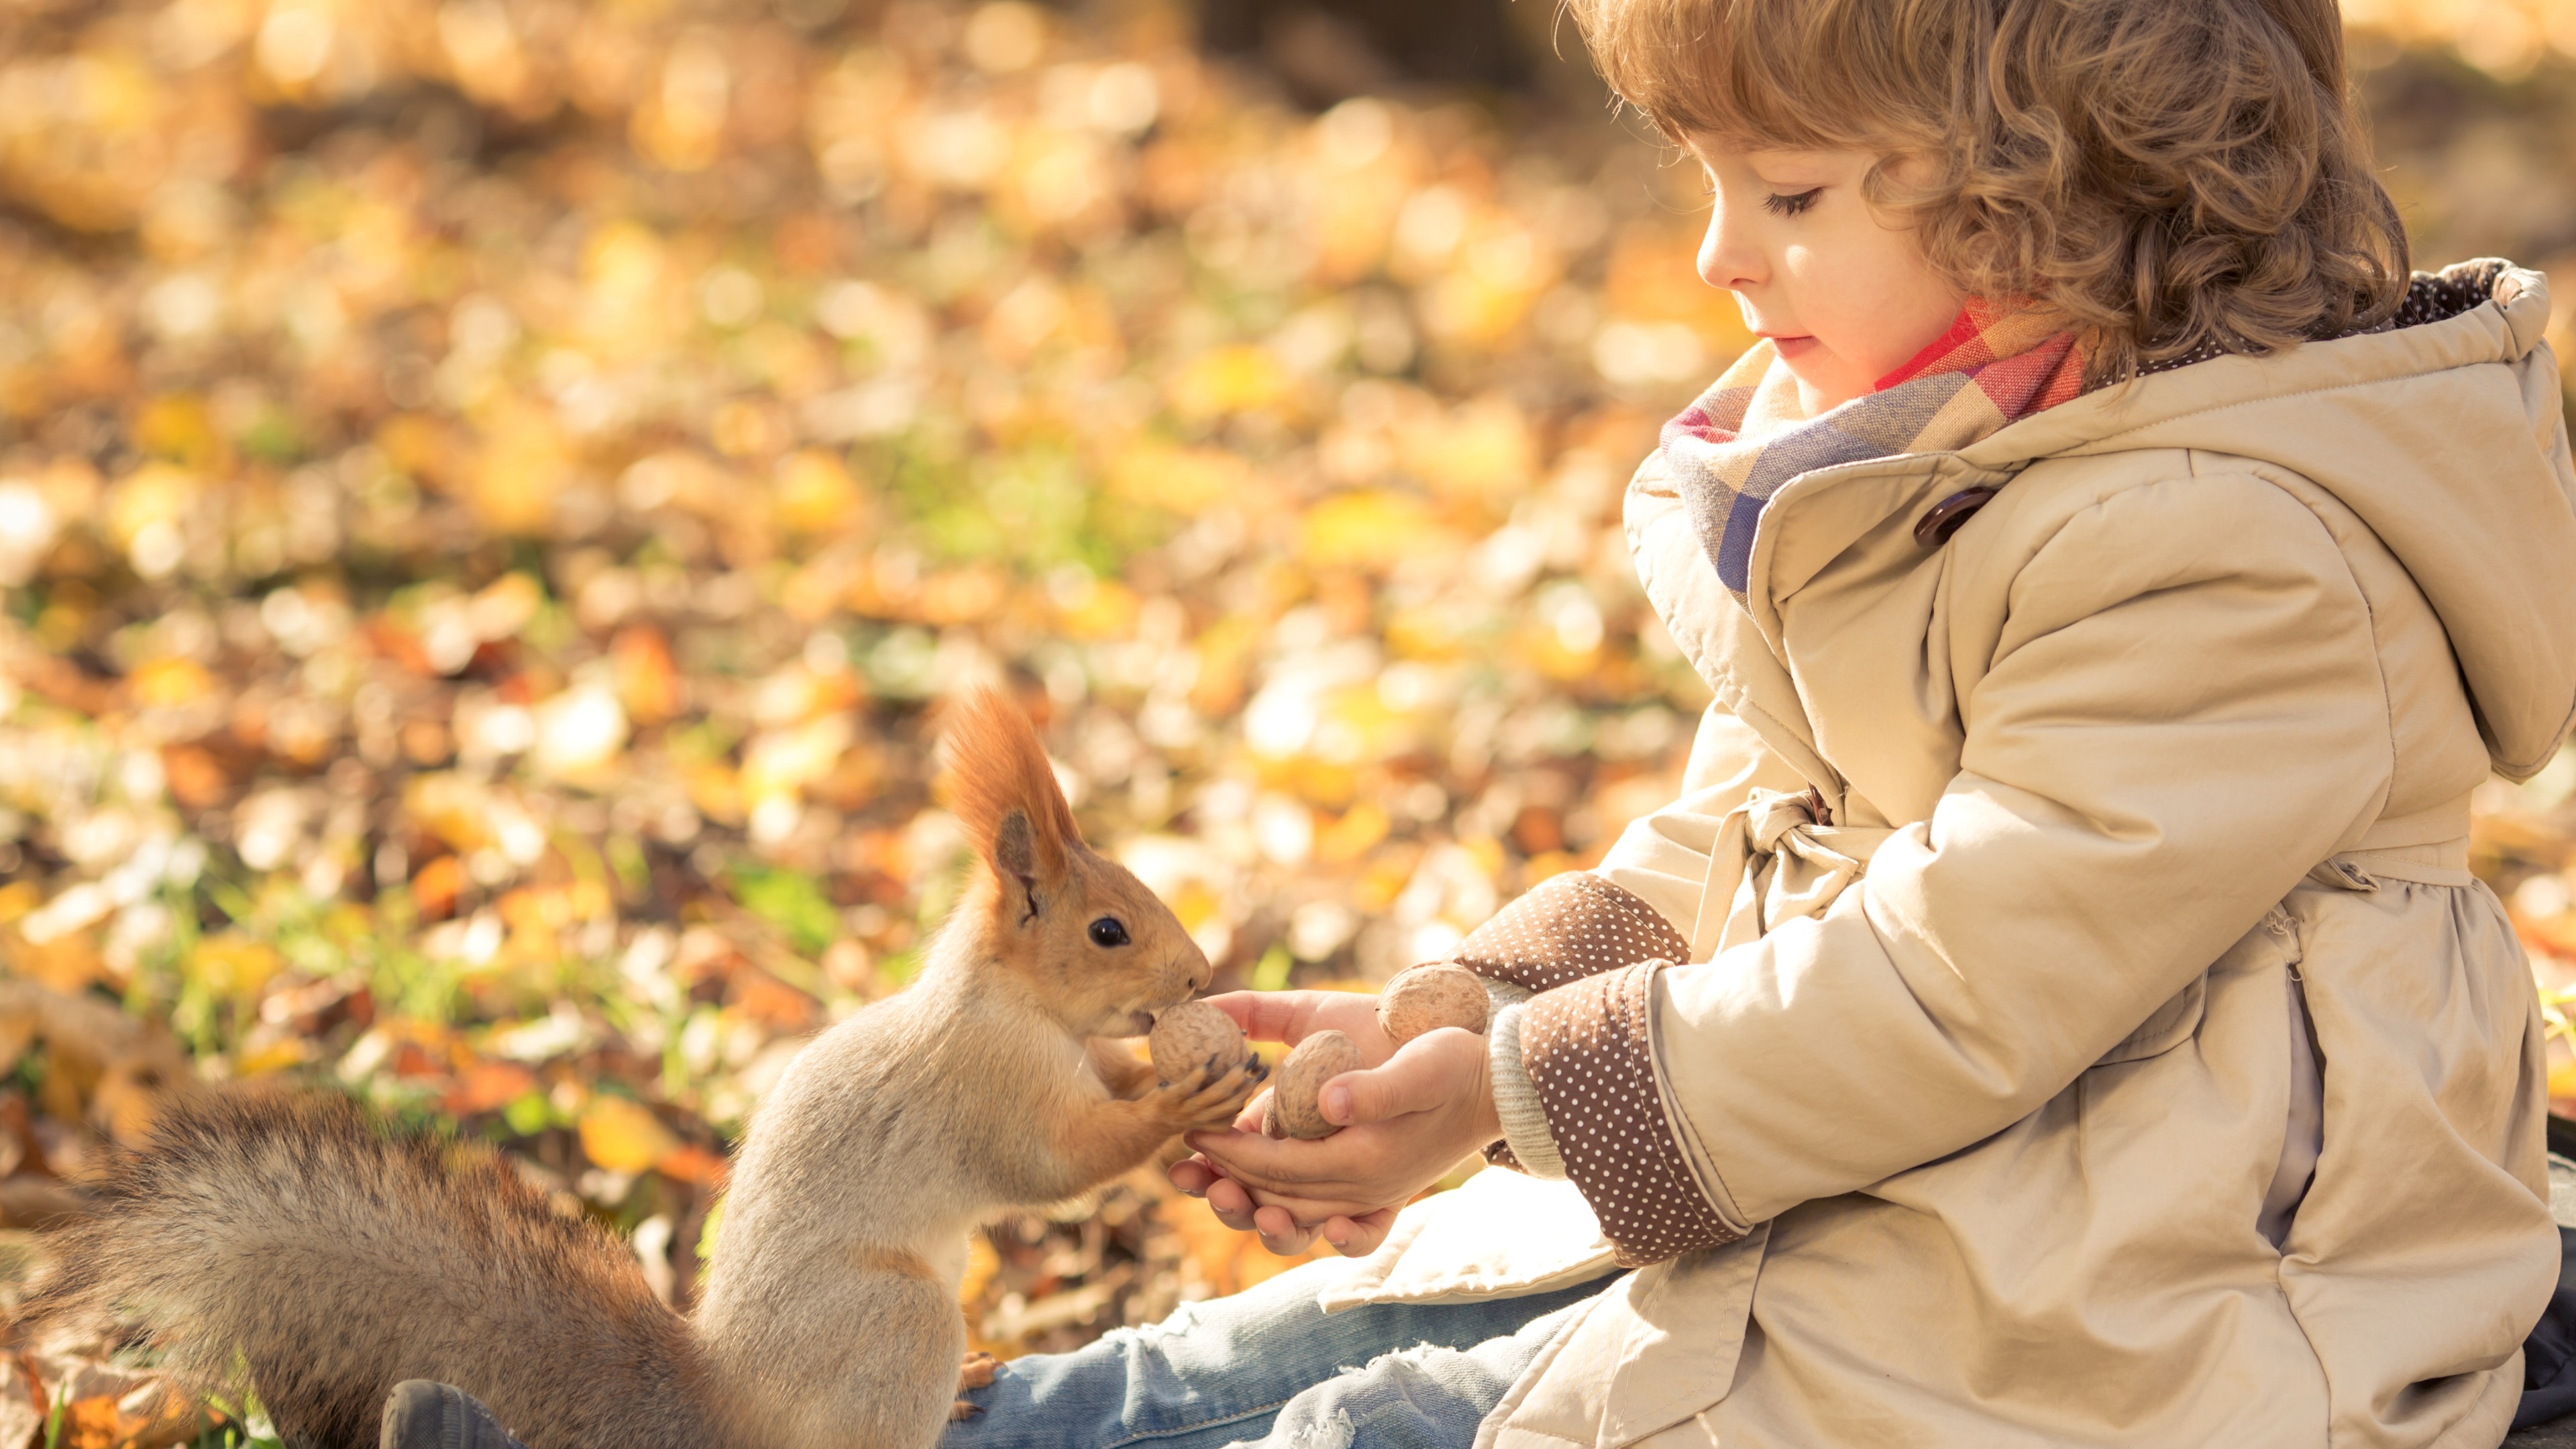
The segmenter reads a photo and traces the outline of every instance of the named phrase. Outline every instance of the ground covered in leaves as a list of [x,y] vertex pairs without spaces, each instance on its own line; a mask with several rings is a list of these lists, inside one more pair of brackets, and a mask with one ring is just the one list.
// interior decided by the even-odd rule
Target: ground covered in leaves
[[[1729,303],[1694,279],[1695,182],[1636,128],[1561,98],[1395,90],[1302,110],[1258,70],[1206,61],[1186,13],[1138,0],[1087,9],[747,0],[5,0],[0,13],[0,781],[0,1279],[22,1283],[103,1153],[145,1131],[169,1093],[288,1076],[499,1145],[568,1206],[624,1231],[656,1286],[685,1304],[730,1137],[807,1033],[903,985],[960,877],[958,834],[930,788],[928,702],[966,683],[1003,681],[1039,715],[1086,829],[1172,903],[1231,985],[1361,984],[1436,954],[1530,882],[1594,859],[1624,822],[1667,799],[1704,692],[1641,604],[1616,521],[1620,485],[1667,415],[1746,341]],[[2576,296],[2576,16],[2559,4],[2378,4],[2356,13],[2356,60],[2427,263],[2488,250],[2543,264]],[[963,1306],[979,1342],[1004,1354],[1066,1347],[1284,1266],[1142,1175],[1067,1220],[1001,1223],[975,1249]],[[164,1401],[143,1356],[96,1344],[19,1344],[0,1358],[0,1445],[226,1442],[262,1425]],[[2573,759],[2481,802],[2480,865],[2511,898],[2553,994],[2575,956]]]

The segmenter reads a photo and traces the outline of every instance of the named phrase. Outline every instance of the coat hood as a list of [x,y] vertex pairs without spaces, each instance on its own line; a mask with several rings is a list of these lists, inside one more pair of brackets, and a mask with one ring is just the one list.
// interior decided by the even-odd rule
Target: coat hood
[[2359,515],[2406,567],[2448,631],[2497,771],[2519,781],[2548,763],[2576,716],[2576,484],[2556,363],[2542,335],[2551,313],[2545,280],[2539,273],[2488,258],[2417,276],[2394,326],[2384,331],[2305,345],[2270,357],[2225,356],[2102,390],[2003,430],[1962,451],[1966,463],[2008,472],[2045,458],[2153,447],[2201,448],[2273,464],[2316,481]]
[[2203,450],[2276,466],[2324,487],[2361,518],[2406,568],[2448,632],[2496,771],[2520,781],[2546,765],[2576,719],[2576,483],[2556,362],[2543,337],[2551,309],[2543,276],[2490,258],[2416,276],[2395,322],[2381,331],[2303,345],[2269,357],[2222,356],[2095,391],[2005,427],[1959,451],[1898,454],[1814,470],[1782,485],[1756,531],[1748,589],[1751,629],[1720,586],[1660,451],[1646,458],[1628,490],[1628,534],[1641,581],[1663,621],[1729,710],[1757,726],[1812,781],[1832,778],[1812,749],[1788,678],[1751,657],[1779,652],[1777,604],[1897,508],[1914,508],[1962,488],[2005,486],[2020,471],[2052,461],[2149,449]]

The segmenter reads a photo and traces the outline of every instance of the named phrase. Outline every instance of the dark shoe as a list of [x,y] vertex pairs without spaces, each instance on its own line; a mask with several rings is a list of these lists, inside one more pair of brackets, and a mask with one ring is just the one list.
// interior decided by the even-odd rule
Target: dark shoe
[[527,1449],[502,1427],[485,1405],[455,1387],[426,1380],[408,1380],[396,1385],[385,1404],[378,1449]]

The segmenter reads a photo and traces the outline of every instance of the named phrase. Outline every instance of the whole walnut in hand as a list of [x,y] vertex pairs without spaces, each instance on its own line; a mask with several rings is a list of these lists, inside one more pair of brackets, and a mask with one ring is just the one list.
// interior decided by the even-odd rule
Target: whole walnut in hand
[[1339,1031],[1327,1030],[1312,1034],[1298,1043],[1277,1071],[1265,1116],[1265,1133],[1270,1136],[1315,1140],[1339,1130],[1321,1114],[1318,1100],[1321,1088],[1336,1076],[1362,1068],[1361,1052],[1349,1036]]
[[1391,1041],[1399,1045],[1430,1030],[1452,1026],[1481,1034],[1488,1024],[1489,997],[1481,978],[1464,967],[1435,963],[1414,966],[1396,975],[1380,992],[1377,1010],[1379,1024]]

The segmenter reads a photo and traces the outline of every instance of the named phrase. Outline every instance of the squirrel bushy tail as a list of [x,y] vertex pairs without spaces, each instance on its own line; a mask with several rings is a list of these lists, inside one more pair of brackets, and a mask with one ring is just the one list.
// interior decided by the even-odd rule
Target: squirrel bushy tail
[[714,1386],[687,1321],[658,1299],[624,1249],[595,1223],[562,1215],[493,1153],[430,1137],[387,1138],[347,1100],[284,1092],[207,1094],[174,1107],[145,1146],[116,1163],[95,1213],[60,1239],[57,1276],[25,1307],[29,1322],[95,1321],[113,1315],[169,1347],[180,1382],[200,1390],[225,1386],[246,1366],[250,1386],[290,1444],[374,1446],[383,1403],[397,1381],[419,1377],[458,1385],[490,1404],[501,1421],[536,1449],[677,1449],[728,1444]]

